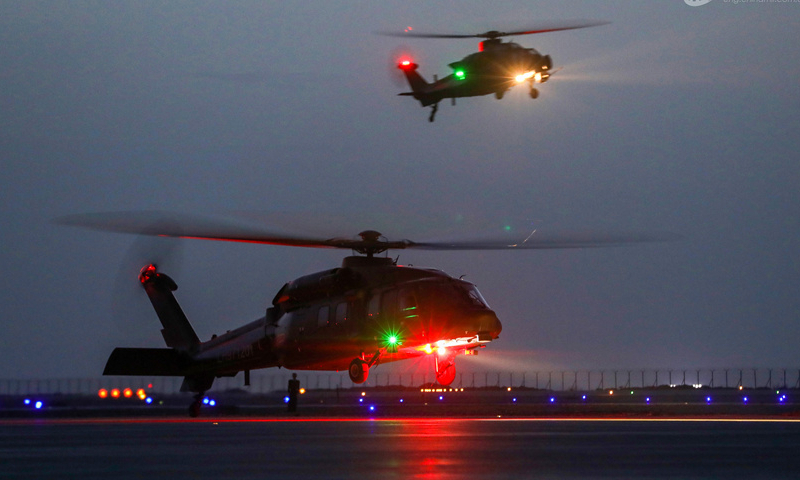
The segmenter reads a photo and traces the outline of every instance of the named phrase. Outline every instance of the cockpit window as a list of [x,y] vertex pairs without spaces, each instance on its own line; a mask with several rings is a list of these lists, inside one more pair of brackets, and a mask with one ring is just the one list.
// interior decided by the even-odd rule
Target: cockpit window
[[432,285],[429,290],[435,303],[448,302],[456,302],[462,305],[467,305],[479,308],[490,308],[485,300],[475,286],[467,283],[448,282],[442,284]]
[[468,296],[473,305],[486,308],[490,308],[485,300],[477,289],[477,288],[473,286],[466,287]]

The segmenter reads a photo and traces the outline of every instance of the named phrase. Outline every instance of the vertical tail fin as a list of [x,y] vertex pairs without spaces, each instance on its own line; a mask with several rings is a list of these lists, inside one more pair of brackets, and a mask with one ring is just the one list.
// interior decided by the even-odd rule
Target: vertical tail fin
[[178,350],[189,351],[200,343],[199,339],[172,293],[177,287],[176,283],[169,277],[163,273],[159,273],[154,265],[149,265],[142,269],[139,278],[163,326],[161,331],[167,346]]
[[397,66],[404,74],[416,98],[418,94],[424,94],[429,85],[421,75],[417,71],[418,65],[408,61],[404,61]]

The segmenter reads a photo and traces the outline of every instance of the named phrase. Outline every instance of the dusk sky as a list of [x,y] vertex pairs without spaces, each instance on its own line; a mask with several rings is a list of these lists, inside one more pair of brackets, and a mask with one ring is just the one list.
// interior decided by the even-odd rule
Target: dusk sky
[[[510,226],[513,232],[580,230],[673,232],[680,241],[598,249],[484,252],[390,252],[400,263],[439,268],[476,284],[504,325],[501,337],[464,366],[475,371],[555,369],[761,367],[800,368],[800,87],[800,2],[714,1],[694,8],[683,1],[379,1],[0,1],[0,239],[2,342],[0,357],[4,378],[99,377],[114,346],[163,347],[158,320],[137,282],[136,237],[53,224],[59,216],[101,211],[162,210],[193,214],[288,212],[316,220],[311,228],[333,238],[394,224],[398,237],[423,240],[452,233],[458,218],[474,219],[491,236]],[[257,319],[286,280],[338,266],[349,252],[183,240],[162,267],[180,286],[175,294],[202,340]],[[448,64],[476,51],[478,40],[410,39],[375,35],[375,31],[463,33],[523,29],[545,22],[579,19],[609,21],[608,25],[510,39],[551,55],[557,72],[532,101],[525,87],[517,87],[500,100],[490,96],[441,102],[435,122],[392,76],[390,58],[401,46],[415,50],[420,73],[429,80],[449,74]]]

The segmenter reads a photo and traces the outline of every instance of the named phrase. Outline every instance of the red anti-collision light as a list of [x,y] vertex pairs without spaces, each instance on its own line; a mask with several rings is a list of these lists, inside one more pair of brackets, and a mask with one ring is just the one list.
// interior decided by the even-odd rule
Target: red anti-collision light
[[157,268],[154,264],[149,264],[141,269],[139,276],[139,281],[143,284],[147,281],[153,277],[157,275]]
[[415,65],[411,60],[407,59],[403,60],[398,63],[398,67],[402,70],[407,70],[412,69],[416,66]]

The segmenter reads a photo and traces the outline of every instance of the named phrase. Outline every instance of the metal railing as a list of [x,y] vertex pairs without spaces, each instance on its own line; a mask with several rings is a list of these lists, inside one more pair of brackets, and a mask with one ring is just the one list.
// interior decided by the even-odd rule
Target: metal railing
[[[800,388],[800,368],[708,368],[704,369],[619,369],[585,370],[529,371],[524,372],[488,371],[458,373],[451,387],[460,388],[526,388],[553,391],[586,391],[610,389],[675,387],[679,386],[711,388],[772,388],[777,389]],[[93,394],[102,389],[146,388],[150,391],[165,394],[179,393],[182,380],[178,377],[99,377],[94,378],[20,379],[0,379],[0,395],[69,394]],[[416,373],[372,370],[366,384],[353,384],[345,372],[296,372],[304,388],[319,390],[386,387],[417,387],[435,382],[434,372]],[[262,394],[285,390],[291,370],[252,372],[250,386],[244,386],[243,375],[216,379],[212,391],[226,391],[240,389],[245,392]]]

